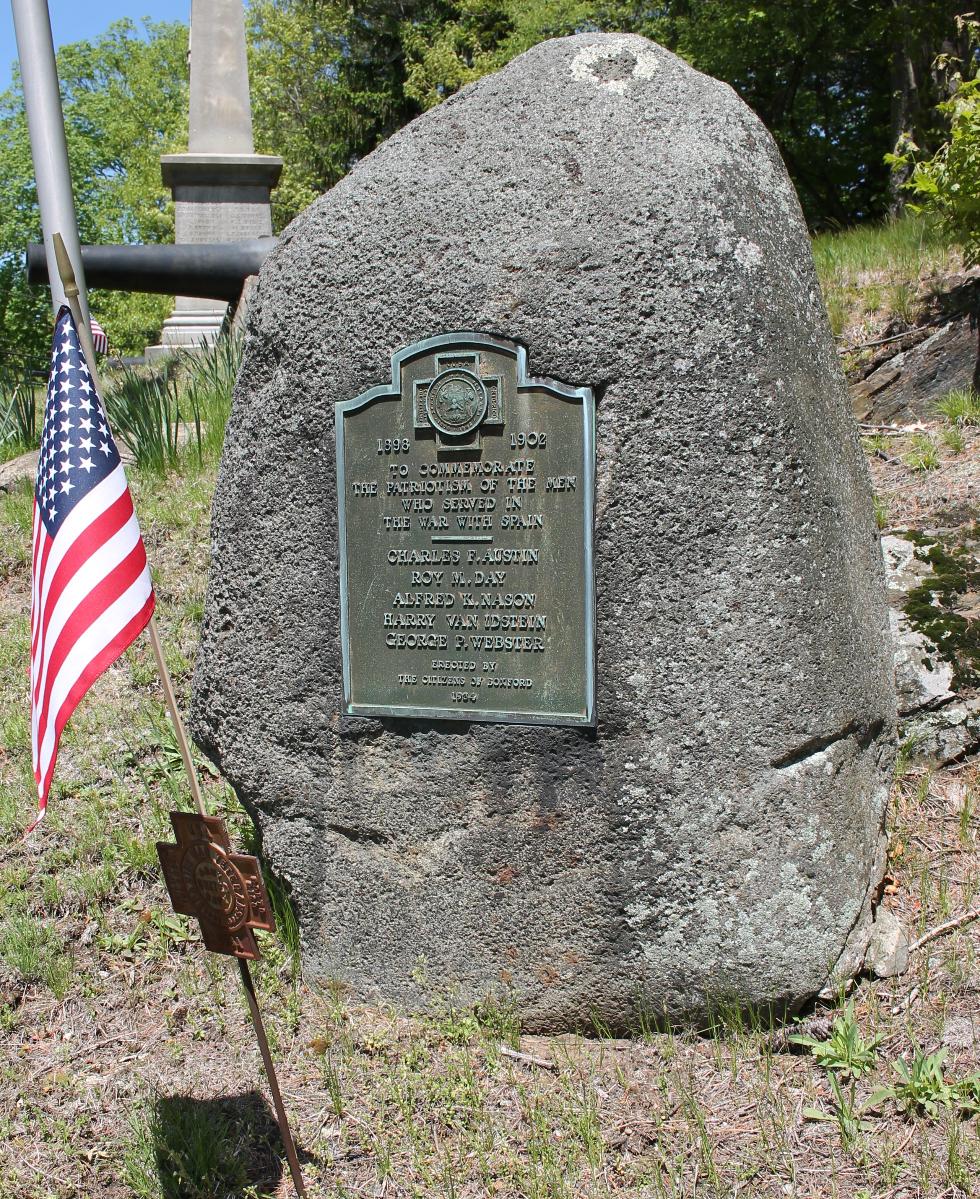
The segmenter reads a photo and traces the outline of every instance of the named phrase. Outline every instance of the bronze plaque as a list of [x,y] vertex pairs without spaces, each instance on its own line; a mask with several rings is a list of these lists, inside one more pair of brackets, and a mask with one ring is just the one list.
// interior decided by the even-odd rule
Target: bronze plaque
[[594,582],[592,557],[596,410],[591,389],[528,376],[525,348],[481,333],[440,335],[394,353],[391,382],[335,406],[341,564],[341,628],[345,712],[354,715],[585,725],[594,723]]

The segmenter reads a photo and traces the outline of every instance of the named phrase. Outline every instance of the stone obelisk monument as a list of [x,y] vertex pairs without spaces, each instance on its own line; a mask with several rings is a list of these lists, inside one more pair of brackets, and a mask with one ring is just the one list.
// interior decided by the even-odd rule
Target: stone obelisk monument
[[[172,189],[175,205],[176,244],[238,241],[272,235],[270,191],[276,185],[283,165],[280,157],[254,153],[242,0],[191,0],[190,109],[188,153],[165,155],[161,160],[163,183]],[[163,325],[160,347],[152,347],[158,353],[180,347],[194,347],[213,340],[220,331],[228,306],[219,300],[177,296],[173,312]]]

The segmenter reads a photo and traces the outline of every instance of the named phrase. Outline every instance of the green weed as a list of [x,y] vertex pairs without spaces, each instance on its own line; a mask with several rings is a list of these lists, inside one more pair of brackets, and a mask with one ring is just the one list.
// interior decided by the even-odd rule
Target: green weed
[[338,1118],[342,1117],[344,1113],[344,1103],[340,1075],[333,1061],[330,1051],[328,1049],[324,1056],[322,1065],[324,1081],[330,1100],[331,1109]]
[[132,451],[138,469],[156,474],[162,474],[177,464],[180,448],[187,431],[182,427],[187,419],[187,410],[178,391],[176,379],[165,370],[148,373],[138,369],[127,368],[105,385],[103,400],[110,424],[115,432]]
[[0,375],[0,462],[37,447],[39,440],[38,413],[38,396],[32,381],[26,374],[18,379],[9,374]]
[[123,1178],[137,1199],[203,1199],[220,1196],[241,1195],[248,1182],[243,1156],[247,1145],[247,1130],[242,1129],[216,1104],[158,1097],[148,1111],[131,1118],[130,1139],[123,1156]]
[[241,355],[241,344],[238,338],[223,337],[205,352],[179,354],[158,370],[126,369],[106,382],[104,401],[110,423],[133,452],[138,469],[158,476],[190,459],[201,465],[215,460],[221,448],[231,404],[231,395]]
[[871,1071],[877,1059],[877,1049],[882,1040],[879,1036],[866,1040],[862,1035],[855,1016],[853,1001],[850,1001],[842,1013],[834,1019],[828,1040],[822,1041],[803,1035],[791,1036],[790,1040],[794,1043],[809,1047],[812,1055],[817,1064],[828,1071],[837,1073],[844,1078],[856,1079]]
[[100,947],[106,952],[128,959],[138,956],[150,960],[164,960],[174,948],[194,939],[188,918],[166,910],[150,908],[139,910],[140,905],[137,901],[125,900],[116,906],[137,916],[127,932],[105,933],[99,939]]
[[886,309],[891,316],[897,319],[909,329],[915,324],[919,306],[916,299],[917,283],[916,279],[904,279],[889,287]]
[[955,456],[962,453],[966,446],[966,441],[961,428],[957,425],[941,430],[940,436],[943,443]]
[[925,738],[924,730],[915,726],[908,728],[898,745],[895,761],[894,772],[896,780],[901,780],[909,774],[923,745]]
[[974,797],[971,791],[965,789],[962,802],[957,815],[958,834],[961,845],[966,846],[972,845],[973,839],[972,826],[975,812],[974,805]]
[[27,567],[31,561],[34,489],[32,480],[24,479],[5,496],[0,507],[0,582]]
[[892,1067],[898,1079],[896,1083],[877,1089],[868,1101],[868,1107],[876,1106],[886,1099],[892,1099],[907,1113],[921,1112],[933,1118],[937,1117],[942,1109],[951,1109],[958,1097],[958,1089],[946,1080],[943,1067],[947,1054],[946,1048],[927,1055],[917,1048],[910,1062],[903,1057],[894,1062]]
[[840,1132],[842,1145],[849,1150],[854,1147],[862,1133],[871,1131],[874,1125],[862,1115],[869,1105],[859,1106],[855,1098],[855,1083],[852,1081],[846,1093],[835,1073],[831,1073],[828,1078],[832,1093],[831,1113],[824,1112],[820,1109],[811,1107],[804,1108],[802,1113],[805,1118],[813,1121],[836,1122]]
[[915,317],[917,281],[923,276],[940,272],[948,261],[949,249],[934,224],[916,216],[910,215],[876,224],[861,225],[841,232],[819,234],[812,240],[813,256],[834,334],[839,335],[853,322],[862,323],[870,312],[881,322],[896,317],[908,323]]
[[877,496],[873,496],[873,508],[876,527],[881,531],[885,530],[888,527],[890,518],[890,508],[887,501]]

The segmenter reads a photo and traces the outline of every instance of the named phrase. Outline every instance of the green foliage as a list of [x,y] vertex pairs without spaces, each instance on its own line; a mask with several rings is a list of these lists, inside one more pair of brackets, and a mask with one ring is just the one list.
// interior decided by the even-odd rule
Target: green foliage
[[[671,0],[649,7],[626,0],[417,0],[409,5],[380,0],[349,6],[338,0],[256,0],[249,8],[250,67],[256,140],[261,149],[282,154],[286,165],[274,203],[277,228],[348,171],[351,165],[406,122],[542,40],[585,31],[636,32],[656,39],[703,70],[729,82],[759,115],[778,142],[811,223],[820,228],[883,215],[889,202],[889,174],[882,158],[891,147],[891,69],[896,40],[926,47],[922,75],[927,87],[929,62],[947,32],[950,5],[944,0],[780,0],[763,6],[755,0]],[[929,120],[918,120],[919,141],[929,145]]]
[[242,1127],[220,1104],[159,1096],[154,1102],[149,1112],[135,1116],[131,1122],[131,1134],[124,1158],[123,1177],[131,1192],[140,1199],[202,1199],[206,1196],[242,1195],[248,1180],[243,1158],[251,1130]]
[[924,472],[938,468],[940,461],[937,446],[932,438],[924,434],[914,434],[911,439],[909,451],[904,455],[904,460],[909,469],[918,472]]
[[876,526],[881,532],[888,527],[890,516],[890,510],[888,501],[874,494],[873,499],[873,507]]
[[957,27],[966,38],[968,51],[962,60],[947,56],[945,65],[953,67],[952,83],[955,88],[950,99],[939,106],[939,110],[949,118],[949,137],[931,158],[921,159],[918,146],[911,146],[906,154],[889,160],[897,167],[912,160],[914,168],[908,187],[916,197],[918,207],[937,216],[949,238],[963,245],[967,262],[973,264],[980,262],[980,79],[977,75],[977,53],[980,49],[980,21],[968,15],[956,17]]
[[[187,105],[187,27],[177,23],[144,23],[141,31],[132,21],[122,20],[95,39],[62,46],[57,55],[67,141],[81,241],[86,242],[165,242],[173,240],[173,206],[160,178],[159,155],[186,147]],[[51,320],[47,289],[28,289],[23,269],[23,246],[41,238],[30,147],[19,79],[0,99],[0,364],[27,361],[43,366],[50,337]],[[91,295],[92,309],[108,332],[113,347],[124,352],[140,351],[157,333],[171,301],[166,297],[95,291]]]
[[243,343],[240,337],[231,333],[221,335],[205,352],[195,353],[183,352],[177,356],[177,368],[192,409],[197,415],[198,439],[196,449],[198,462],[217,461],[222,449],[226,425],[231,412],[232,396],[242,357]]
[[837,233],[822,233],[815,236],[812,243],[814,262],[835,335],[841,335],[849,325],[861,326],[871,312],[881,320],[907,319],[914,304],[914,282],[923,276],[943,271],[948,258],[948,248],[935,223],[921,216],[908,215],[861,225]]
[[33,382],[29,377],[17,379],[14,374],[0,374],[0,462],[34,447],[38,444],[38,407]]
[[940,435],[944,445],[955,455],[962,453],[966,447],[966,440],[962,431],[958,425],[954,425],[943,430]]
[[103,398],[110,425],[132,451],[137,468],[160,475],[177,463],[180,449],[182,430],[187,415],[174,377],[164,368],[157,370],[127,369],[106,384]]
[[852,1000],[834,1020],[829,1038],[824,1041],[801,1035],[790,1037],[791,1042],[809,1047],[814,1058],[820,1066],[829,1071],[839,1073],[842,1077],[855,1079],[872,1071],[877,1057],[877,1048],[881,1041],[879,1036],[866,1041],[862,1035],[855,1016]]
[[904,1110],[910,1114],[920,1112],[934,1118],[939,1114],[940,1108],[950,1109],[958,1098],[958,1088],[947,1081],[942,1068],[948,1052],[944,1049],[928,1055],[917,1049],[910,1063],[903,1057],[893,1063],[893,1069],[898,1078],[897,1082],[875,1090],[868,1102],[867,1107],[877,1106],[887,1099],[893,1100]]
[[831,1114],[826,1113],[816,1108],[804,1108],[802,1113],[805,1118],[816,1121],[837,1122],[843,1146],[848,1149],[854,1146],[861,1133],[871,1131],[873,1124],[864,1118],[863,1114],[868,1105],[858,1105],[855,1096],[855,1085],[853,1081],[846,1092],[833,1072],[829,1078],[832,1095]]
[[[255,0],[248,8],[249,56],[256,148],[284,156],[283,177],[272,198],[275,228],[282,227],[389,135],[417,115],[546,38],[593,30],[637,32],[660,41],[700,68],[729,82],[768,125],[788,165],[811,224],[824,228],[882,215],[889,202],[889,179],[882,157],[892,141],[892,71],[898,47],[919,46],[921,96],[915,126],[920,159],[933,148],[929,63],[951,27],[949,0],[774,0],[669,0],[650,7],[623,0],[372,0],[352,6],[341,0]],[[82,241],[166,243],[173,238],[173,210],[159,173],[159,155],[186,147],[187,97],[186,26],[123,20],[95,39],[64,46],[58,53],[68,144]],[[30,149],[19,82],[0,97],[0,361],[43,363],[50,324],[45,291],[27,289],[23,272],[22,246],[40,236]],[[952,229],[976,228],[977,81],[965,79],[943,111],[954,123],[948,146],[916,168],[916,187],[937,193],[929,203]],[[155,339],[171,298],[94,292],[91,306],[120,352],[136,352]],[[836,295],[827,301],[841,328],[844,300]],[[910,291],[890,297],[892,307],[910,309]],[[878,306],[886,294],[880,290],[866,300]]]
[[159,368],[124,369],[106,382],[104,400],[110,423],[133,452],[138,468],[160,475],[190,457],[200,464],[219,457],[231,404],[231,396],[241,354],[240,339],[224,336],[203,353],[176,355]]

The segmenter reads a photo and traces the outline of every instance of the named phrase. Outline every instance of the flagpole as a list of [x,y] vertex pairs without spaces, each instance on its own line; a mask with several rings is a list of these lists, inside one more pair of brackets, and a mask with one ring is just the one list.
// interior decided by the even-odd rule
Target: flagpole
[[62,292],[58,280],[57,264],[52,254],[52,238],[58,231],[63,235],[77,268],[76,277],[81,283],[79,302],[83,319],[75,321],[79,329],[88,325],[88,303],[82,266],[76,215],[49,12],[46,0],[11,0],[25,105],[45,247],[52,304],[56,315],[62,303]]
[[[296,1150],[280,1090],[248,961],[240,957],[237,961],[259,1047],[273,1100],[274,1107],[295,1190],[302,1199],[307,1195]],[[176,735],[182,759],[198,813],[203,817],[207,815],[197,773],[164,656],[155,618],[151,615],[147,628],[167,706]],[[76,325],[95,391],[101,396],[102,389],[97,370],[90,324],[82,319],[78,286],[70,258],[61,234],[56,231],[53,235],[54,254],[65,297]]]

